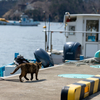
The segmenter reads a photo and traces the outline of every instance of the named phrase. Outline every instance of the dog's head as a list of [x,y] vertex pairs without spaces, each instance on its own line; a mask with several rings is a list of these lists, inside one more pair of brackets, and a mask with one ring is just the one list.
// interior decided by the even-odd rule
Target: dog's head
[[39,69],[41,68],[42,64],[42,62],[36,62],[37,65]]

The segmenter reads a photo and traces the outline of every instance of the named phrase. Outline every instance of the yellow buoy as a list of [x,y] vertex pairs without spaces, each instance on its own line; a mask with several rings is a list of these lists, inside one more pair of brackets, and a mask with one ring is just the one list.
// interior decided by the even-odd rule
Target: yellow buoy
[[46,28],[46,26],[43,26],[43,28]]

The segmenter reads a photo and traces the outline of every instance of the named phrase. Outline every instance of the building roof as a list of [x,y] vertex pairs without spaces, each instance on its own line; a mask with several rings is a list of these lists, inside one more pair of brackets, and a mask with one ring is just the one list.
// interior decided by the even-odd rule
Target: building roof
[[68,21],[73,19],[74,20],[78,18],[76,17],[100,17],[100,14],[65,14],[64,17],[64,22],[68,22]]

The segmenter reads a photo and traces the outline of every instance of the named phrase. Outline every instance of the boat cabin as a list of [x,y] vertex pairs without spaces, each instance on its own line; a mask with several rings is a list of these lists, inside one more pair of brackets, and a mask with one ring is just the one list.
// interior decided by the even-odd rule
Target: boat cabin
[[21,14],[23,15],[19,16],[21,17],[21,23],[33,23],[33,19],[29,18],[28,15]]
[[20,17],[20,21],[19,21],[21,26],[38,26],[39,24],[39,22],[35,21],[31,18],[28,17],[28,15],[22,14]]
[[64,16],[65,30],[66,38],[66,42],[79,42],[81,45],[82,51],[82,55],[84,55],[84,57],[94,57],[94,55],[99,49],[100,51],[100,14],[69,14],[67,11]]

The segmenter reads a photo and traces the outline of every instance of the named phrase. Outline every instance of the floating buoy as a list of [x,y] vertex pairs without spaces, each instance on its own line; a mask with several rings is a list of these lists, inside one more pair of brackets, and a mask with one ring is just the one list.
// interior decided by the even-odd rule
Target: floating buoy
[[95,56],[93,57],[100,58],[100,50],[98,50],[95,54]]
[[97,62],[100,62],[100,50],[99,50],[95,53],[94,57]]
[[46,28],[46,26],[43,26],[43,28]]

